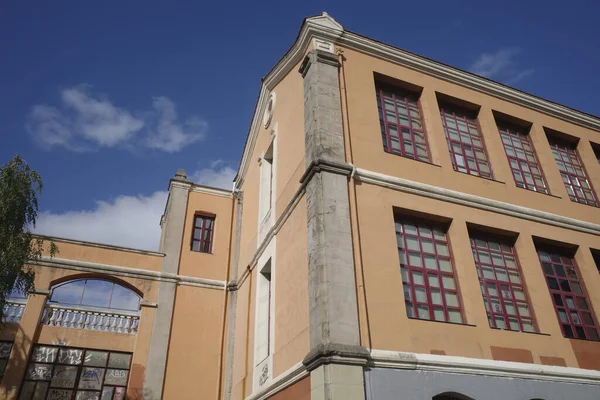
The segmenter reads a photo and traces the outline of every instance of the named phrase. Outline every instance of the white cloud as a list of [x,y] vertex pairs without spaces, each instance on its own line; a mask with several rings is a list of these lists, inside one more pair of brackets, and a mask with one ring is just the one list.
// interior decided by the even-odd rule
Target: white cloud
[[202,185],[232,190],[233,180],[236,174],[236,170],[227,165],[226,166],[222,160],[217,160],[212,163],[210,167],[198,170],[188,177],[193,182]]
[[70,211],[63,213],[42,212],[38,216],[35,232],[40,234],[122,246],[150,250],[158,250],[160,237],[160,218],[164,211],[168,193],[164,191],[159,191],[147,196],[120,196],[108,201],[97,201],[95,207],[89,210]]
[[[161,231],[159,223],[165,207],[168,195],[167,191],[158,191],[148,196],[140,195],[136,196],[122,195],[110,200],[96,201],[95,206],[87,210],[73,210],[62,213],[55,213],[48,211],[40,213],[38,217],[35,232],[39,234],[102,243],[148,250],[158,251]],[[209,168],[204,168],[196,171],[188,177],[192,181],[199,184],[227,189],[231,189],[232,181],[236,171],[222,161],[218,160],[211,164]]]
[[130,139],[144,126],[144,122],[141,120],[132,116],[128,111],[118,108],[106,99],[101,100],[92,97],[88,91],[89,86],[85,85],[81,85],[73,88],[62,90],[62,99],[64,106],[74,112],[74,126],[75,134],[80,134],[85,138],[98,144],[103,147],[113,147]]
[[175,104],[166,97],[162,96],[153,98],[153,106],[158,117],[158,121],[154,130],[148,137],[146,142],[148,147],[162,150],[171,153],[179,151],[184,147],[203,138],[207,127],[207,123],[197,118],[191,118],[185,121],[183,125],[177,123],[178,117],[175,108]]
[[518,64],[516,58],[521,50],[515,47],[501,49],[492,53],[486,53],[480,54],[474,62],[469,68],[470,72],[489,78],[499,79],[508,83],[514,83],[531,75],[534,73],[534,69],[522,69]]
[[203,138],[208,127],[206,121],[194,116],[188,118],[183,122],[179,122],[175,103],[165,96],[153,98],[153,110],[132,112],[114,105],[108,98],[92,93],[90,85],[79,85],[61,91],[61,106],[37,105],[33,107],[27,119],[26,127],[37,143],[46,148],[63,147],[72,151],[87,151],[105,147],[135,147],[140,143],[150,148],[173,153]]

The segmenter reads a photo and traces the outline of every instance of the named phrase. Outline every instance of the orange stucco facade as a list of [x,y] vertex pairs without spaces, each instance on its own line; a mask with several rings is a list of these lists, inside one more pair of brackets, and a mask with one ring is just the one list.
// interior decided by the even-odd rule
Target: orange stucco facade
[[[572,201],[550,146],[558,134],[575,149],[592,188],[600,189],[600,162],[591,145],[600,142],[600,119],[354,34],[326,15],[305,19],[296,42],[265,77],[233,190],[211,188],[191,183],[181,169],[169,183],[169,196],[161,222],[162,233],[160,250],[153,252],[54,238],[60,252],[53,258],[45,256],[35,264],[35,291],[14,303],[18,310],[0,333],[0,346],[11,346],[0,388],[0,399],[80,398],[115,399],[388,399],[405,397],[414,399],[543,398],[570,392],[573,399],[586,399],[600,387],[600,343],[597,338],[600,303],[600,270],[596,249],[600,250],[600,207]],[[471,238],[480,235],[507,244],[518,260],[520,285],[525,296],[531,328],[510,324],[509,305],[502,306],[508,326],[493,325],[482,294],[483,268],[474,257]],[[451,275],[459,320],[441,318],[432,311],[455,306],[434,299],[435,286],[402,278],[421,268],[399,257],[411,236],[397,228],[407,221],[440,230],[449,255],[434,254],[450,263]],[[429,158],[419,161],[386,147],[381,140],[388,135],[376,100],[380,83],[417,101]],[[450,151],[439,107],[444,103],[469,110],[485,148],[492,178],[460,172]],[[545,179],[547,194],[517,186],[498,127],[498,120],[523,127]],[[562,254],[577,265],[577,282],[583,292],[560,292],[563,300],[584,296],[587,309],[561,323],[556,304],[538,254],[542,250]],[[136,299],[135,308],[113,307],[113,293],[104,308],[89,303],[84,292],[75,303],[64,288],[84,287],[101,297],[103,287]],[[91,364],[96,352],[106,352],[106,364]],[[86,355],[77,361],[61,356],[70,350]],[[130,365],[111,366],[113,352]],[[425,260],[429,256],[422,246],[413,253]],[[57,373],[73,373],[71,380],[60,380]],[[414,296],[420,289],[427,291],[425,301]],[[485,388],[493,388],[494,397],[484,397]],[[413,313],[426,307],[432,314]],[[49,361],[52,350],[59,356]]]

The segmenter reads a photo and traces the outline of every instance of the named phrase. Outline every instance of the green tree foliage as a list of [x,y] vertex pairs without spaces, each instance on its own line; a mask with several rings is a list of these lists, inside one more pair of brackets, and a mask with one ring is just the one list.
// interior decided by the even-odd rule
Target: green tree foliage
[[[43,248],[43,240],[33,235],[29,229],[35,227],[38,208],[38,196],[42,189],[42,181],[40,175],[27,164],[18,154],[11,161],[1,167],[0,172],[0,317],[3,317],[4,304],[14,288],[22,293],[31,292],[34,288],[34,280],[35,274],[30,264],[42,258]],[[48,248],[50,256],[54,256],[58,250],[54,242],[50,241]]]

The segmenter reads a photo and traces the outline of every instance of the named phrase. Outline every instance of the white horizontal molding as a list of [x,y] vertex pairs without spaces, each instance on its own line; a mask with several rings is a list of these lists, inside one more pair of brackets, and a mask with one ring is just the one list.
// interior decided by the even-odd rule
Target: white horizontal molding
[[52,241],[64,243],[75,244],[84,246],[88,247],[92,247],[108,249],[140,254],[153,256],[164,257],[166,254],[158,252],[133,248],[119,246],[79,240],[36,234],[32,237],[41,239],[47,241]]
[[482,197],[426,184],[383,174],[363,169],[357,168],[354,176],[362,182],[373,184],[404,192],[448,202],[476,208],[532,221],[600,236],[600,225],[563,216]]
[[371,349],[372,367],[406,369],[475,375],[480,375],[524,379],[531,379],[567,383],[600,385],[600,371],[582,369],[578,368],[553,366],[514,362],[480,359],[462,357],[415,353],[399,352]]
[[201,287],[212,289],[225,290],[228,282],[224,281],[193,277],[170,273],[153,271],[91,262],[58,258],[54,257],[43,256],[39,261],[31,263],[34,265],[57,268],[73,270],[85,272],[102,273],[119,276],[149,280],[157,281],[170,282],[181,285]]
[[[211,187],[195,184],[193,184],[190,189],[191,192],[201,193],[206,194],[229,198],[233,198],[233,194],[231,190],[227,190],[218,188]],[[232,184],[233,186],[233,181]]]
[[265,387],[259,391],[245,398],[245,400],[264,400],[269,398],[279,392],[301,380],[309,375],[309,373],[301,362],[296,364],[278,376],[267,382]]

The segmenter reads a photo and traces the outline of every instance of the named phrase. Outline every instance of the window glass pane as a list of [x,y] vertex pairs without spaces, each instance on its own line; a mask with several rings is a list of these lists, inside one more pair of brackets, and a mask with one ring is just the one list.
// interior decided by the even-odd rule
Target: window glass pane
[[436,258],[433,256],[425,255],[424,258],[425,263],[425,267],[429,269],[433,269],[436,270],[437,268]]
[[133,291],[119,285],[115,284],[112,295],[112,298],[110,303],[110,307],[116,309],[129,310],[134,311],[138,311],[141,298]]
[[456,289],[454,278],[450,276],[446,275],[442,275],[442,282],[445,289]]
[[63,364],[78,365],[82,363],[83,354],[83,350],[81,349],[61,348],[58,355],[58,363]]
[[419,285],[424,285],[423,273],[421,272],[413,271],[412,273],[413,279],[413,283]]
[[80,304],[83,294],[85,284],[85,280],[78,280],[63,284],[52,289],[51,298],[52,302],[68,304]]
[[107,369],[105,380],[105,384],[116,385],[126,385],[128,377],[128,370],[111,369]]
[[409,265],[416,267],[422,267],[421,256],[417,253],[410,252],[408,255],[409,255]]
[[110,299],[114,283],[106,281],[98,280],[87,280],[81,304],[87,306],[105,308],[110,305]]
[[47,380],[49,381],[52,377],[52,368],[53,368],[52,364],[31,363],[28,367],[26,374],[26,380]]
[[439,283],[439,279],[437,274],[428,274],[428,279],[429,287],[432,288],[437,288],[440,286]]
[[430,319],[429,310],[428,306],[423,305],[419,305],[417,308],[418,314],[418,318],[422,319],[426,319],[428,320]]
[[88,391],[83,391],[79,390],[81,391],[77,391],[76,400],[99,400],[100,398],[100,392]]
[[46,382],[38,382],[35,388],[34,394],[33,396],[33,400],[40,400],[44,399],[48,389],[49,384]]
[[91,389],[100,390],[103,380],[105,372],[105,368],[91,367],[83,367],[81,376],[78,387],[80,389]]
[[432,302],[434,305],[443,305],[442,297],[441,295],[441,291],[438,289],[430,289],[430,293]]
[[448,310],[449,318],[450,322],[457,323],[462,323],[462,317],[459,311],[455,310],[449,310],[451,309]]
[[443,308],[435,307],[434,310],[434,319],[437,321],[446,321]]
[[58,348],[50,346],[41,346],[37,345],[34,349],[31,357],[32,361],[44,363],[53,363],[55,360],[58,353]]
[[457,294],[451,292],[447,292],[445,293],[446,303],[447,305],[453,307],[457,307],[459,306]]
[[111,353],[110,356],[108,364],[109,367],[114,368],[129,369],[130,364],[131,360],[131,354],[119,353]]
[[111,400],[113,399],[114,387],[106,386],[103,389],[101,396],[101,400]]
[[438,260],[440,268],[441,271],[446,272],[453,272],[452,267],[452,266],[449,259],[447,259],[439,258]]
[[102,367],[106,365],[108,356],[108,352],[104,351],[87,350],[85,358],[84,365],[91,366],[102,366]]
[[79,368],[75,366],[67,366],[59,365],[54,368],[54,370],[51,382],[51,387],[64,388],[74,388]]

